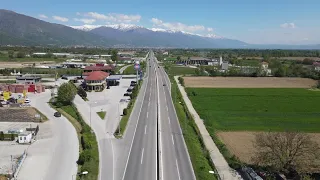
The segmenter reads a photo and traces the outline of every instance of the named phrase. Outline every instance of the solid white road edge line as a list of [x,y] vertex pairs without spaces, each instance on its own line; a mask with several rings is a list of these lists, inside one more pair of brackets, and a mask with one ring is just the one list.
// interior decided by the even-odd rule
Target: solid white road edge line
[[148,114],[149,114],[147,111],[146,117],[148,118]]
[[[139,121],[140,116],[143,104],[144,98],[146,93],[147,87],[149,81],[147,81],[147,83],[144,89],[144,92],[142,101],[139,112],[138,117],[138,118],[135,129],[131,143],[129,153],[125,167],[125,169],[123,175],[122,180],[124,180],[125,175],[128,163],[131,153],[133,143],[135,136],[135,135]],[[130,120],[130,117],[129,118]]]
[[144,147],[142,150],[141,163],[142,165],[143,161],[144,151]]
[[178,175],[179,180],[181,180],[180,175],[178,163],[176,158],[176,164]]

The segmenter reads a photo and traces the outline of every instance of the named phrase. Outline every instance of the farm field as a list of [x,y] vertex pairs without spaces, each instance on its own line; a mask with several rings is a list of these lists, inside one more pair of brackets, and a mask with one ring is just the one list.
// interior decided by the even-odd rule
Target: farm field
[[186,87],[195,87],[218,88],[311,88],[311,87],[316,85],[317,81],[315,80],[304,78],[289,78],[281,77],[283,78],[271,77],[184,77],[184,82]]
[[305,89],[273,88],[267,88],[263,89],[255,88],[201,88],[186,88],[189,97],[192,102],[194,107],[204,122],[209,132],[213,134],[215,130],[224,131],[276,131],[293,130],[307,132],[320,132],[320,112],[318,106],[316,105],[320,100],[320,91],[313,91]]
[[183,66],[172,66],[170,72],[174,75],[191,75],[195,74],[196,70],[196,68],[187,67]]
[[[250,164],[254,163],[253,162],[252,160],[253,156],[251,155],[255,154],[255,147],[253,142],[255,141],[255,134],[258,132],[248,132],[244,131],[242,132],[218,132],[217,134],[219,138],[223,141],[229,151],[236,156],[243,162]],[[320,133],[308,133],[308,134],[314,141],[320,145]],[[319,171],[320,169],[320,162],[319,162],[314,165],[316,165],[315,169]]]

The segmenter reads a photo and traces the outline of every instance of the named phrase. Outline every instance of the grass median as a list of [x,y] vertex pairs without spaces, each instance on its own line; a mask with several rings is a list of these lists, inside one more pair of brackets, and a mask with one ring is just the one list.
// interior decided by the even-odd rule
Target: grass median
[[190,157],[193,168],[195,173],[196,179],[206,180],[219,179],[214,175],[209,173],[209,171],[214,170],[216,173],[214,165],[211,160],[210,155],[203,142],[202,138],[198,129],[193,119],[186,106],[179,90],[176,83],[173,79],[173,77],[170,77],[170,81],[173,82],[171,90],[172,98],[176,111],[186,144]]
[[98,115],[103,121],[106,115],[106,111],[99,111],[101,112],[97,112]]
[[95,134],[91,132],[91,128],[85,123],[77,109],[74,105],[70,105],[57,107],[51,100],[50,102],[50,106],[54,108],[69,120],[75,128],[78,136],[79,142],[79,153],[80,151],[78,162],[77,160],[78,168],[78,172],[82,172],[86,171],[90,172],[86,175],[81,177],[77,177],[77,179],[86,180],[94,180],[98,179],[99,167],[99,156],[98,145],[96,139]]

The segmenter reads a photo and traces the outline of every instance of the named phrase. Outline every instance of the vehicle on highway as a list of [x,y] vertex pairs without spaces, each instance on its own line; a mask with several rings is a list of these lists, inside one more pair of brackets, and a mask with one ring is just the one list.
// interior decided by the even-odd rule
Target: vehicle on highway
[[54,115],[56,117],[61,117],[61,113],[59,112],[55,112]]
[[163,84],[163,86],[166,86],[166,84]]
[[133,89],[128,88],[127,91],[128,92],[132,92]]
[[138,83],[135,81],[131,81],[131,83]]
[[159,66],[158,67],[159,69]]

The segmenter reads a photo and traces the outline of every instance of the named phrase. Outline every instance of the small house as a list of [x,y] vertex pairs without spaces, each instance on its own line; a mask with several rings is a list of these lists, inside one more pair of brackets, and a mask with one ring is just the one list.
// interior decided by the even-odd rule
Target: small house
[[18,143],[21,144],[31,143],[32,138],[32,134],[30,133],[21,133],[23,134],[19,134],[18,137]]

